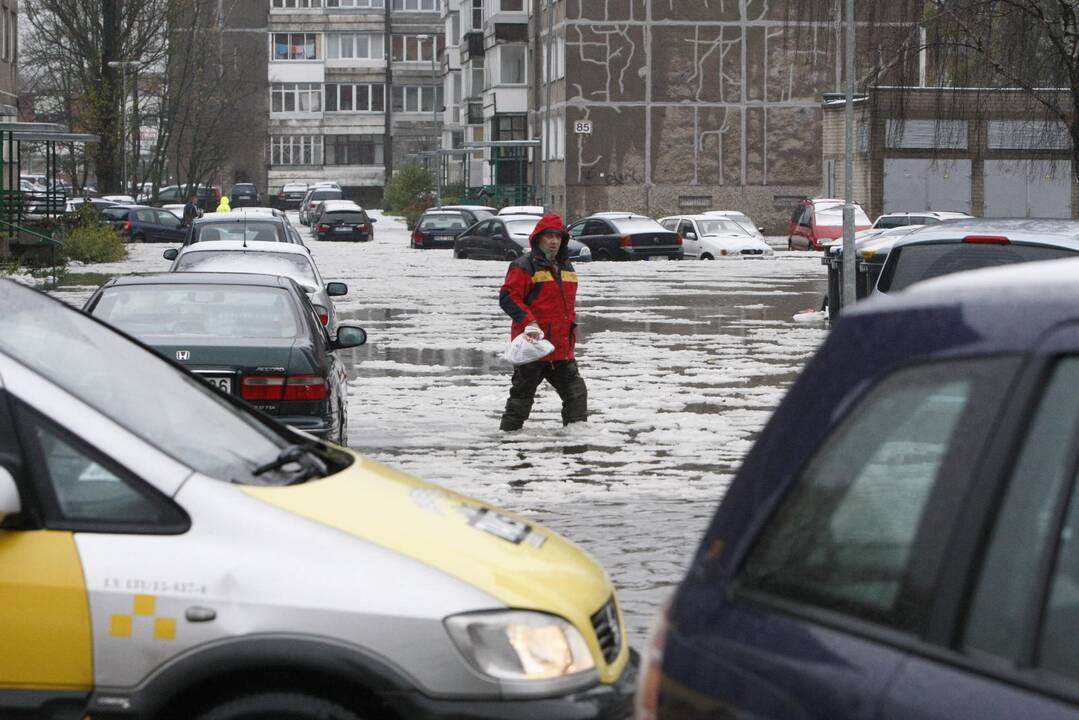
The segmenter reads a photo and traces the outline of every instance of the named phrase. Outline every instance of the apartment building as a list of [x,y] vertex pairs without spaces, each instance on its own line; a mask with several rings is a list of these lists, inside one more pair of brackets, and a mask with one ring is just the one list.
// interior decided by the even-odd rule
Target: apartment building
[[380,204],[384,185],[392,169],[421,153],[439,146],[442,100],[439,59],[446,45],[438,0],[269,0],[267,93],[269,97],[267,185],[271,194],[289,181],[337,180],[350,196],[372,207]]

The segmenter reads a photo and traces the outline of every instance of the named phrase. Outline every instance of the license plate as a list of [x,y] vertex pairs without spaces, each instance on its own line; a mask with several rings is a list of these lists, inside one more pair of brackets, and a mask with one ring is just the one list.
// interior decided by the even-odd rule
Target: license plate
[[646,259],[649,261],[664,261],[668,260],[668,256],[650,256]]
[[199,376],[208,383],[214,386],[221,391],[227,394],[232,394],[232,377],[228,376],[217,376],[202,374]]
[[435,237],[436,240],[441,241],[452,241],[456,238],[452,235],[440,235]]
[[334,228],[334,232],[341,233],[347,233],[352,231],[351,228],[345,227],[336,227],[338,228]]

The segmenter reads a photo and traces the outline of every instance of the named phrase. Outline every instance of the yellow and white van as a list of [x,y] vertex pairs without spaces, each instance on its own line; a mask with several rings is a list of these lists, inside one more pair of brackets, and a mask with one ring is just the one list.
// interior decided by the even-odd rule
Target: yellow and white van
[[0,718],[180,718],[195,720],[352,720],[432,718],[622,718],[630,707],[637,664],[626,642],[614,587],[602,569],[578,547],[537,525],[292,431],[252,411],[119,333],[27,287],[0,280],[0,589]]

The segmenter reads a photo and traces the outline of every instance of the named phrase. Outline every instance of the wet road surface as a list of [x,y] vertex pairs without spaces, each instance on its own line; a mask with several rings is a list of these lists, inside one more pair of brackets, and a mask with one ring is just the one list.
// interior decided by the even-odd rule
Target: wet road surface
[[[578,360],[589,390],[590,423],[562,429],[558,396],[548,385],[541,388],[531,419],[521,433],[505,434],[497,430],[513,370],[499,357],[508,339],[509,322],[496,301],[507,263],[455,260],[450,250],[410,250],[404,224],[382,217],[373,244],[308,243],[325,280],[346,282],[351,292],[337,302],[339,321],[362,325],[370,334],[369,345],[342,352],[350,370],[349,445],[416,475],[533,518],[580,544],[603,564],[618,587],[632,643],[640,648],[657,609],[681,576],[738,463],[798,372],[825,336],[823,325],[791,322],[796,311],[819,304],[827,281],[817,254],[780,253],[774,261],[593,263],[580,265]],[[116,273],[167,271],[162,245],[132,246],[132,257],[122,264],[87,266],[88,277],[73,276],[54,293],[79,305],[103,278]]]

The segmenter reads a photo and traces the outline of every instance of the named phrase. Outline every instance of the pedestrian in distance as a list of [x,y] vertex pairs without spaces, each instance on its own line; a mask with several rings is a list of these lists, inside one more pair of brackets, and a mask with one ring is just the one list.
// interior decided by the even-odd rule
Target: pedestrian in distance
[[197,194],[192,194],[189,198],[188,202],[184,205],[181,221],[181,227],[188,227],[192,224],[194,220],[201,216],[201,212],[197,205]]
[[216,212],[221,213],[226,212],[230,212],[231,208],[229,199],[229,195],[222,195],[219,203],[216,209]]
[[575,359],[576,327],[575,304],[578,280],[568,256],[569,233],[557,214],[546,214],[539,221],[530,237],[531,252],[518,258],[511,264],[500,292],[500,306],[512,320],[511,339],[523,334],[533,342],[545,337],[554,347],[554,351],[540,360],[515,367],[509,396],[500,425],[502,431],[519,431],[530,414],[538,387],[546,379],[561,397],[563,426],[587,420],[587,389]]

